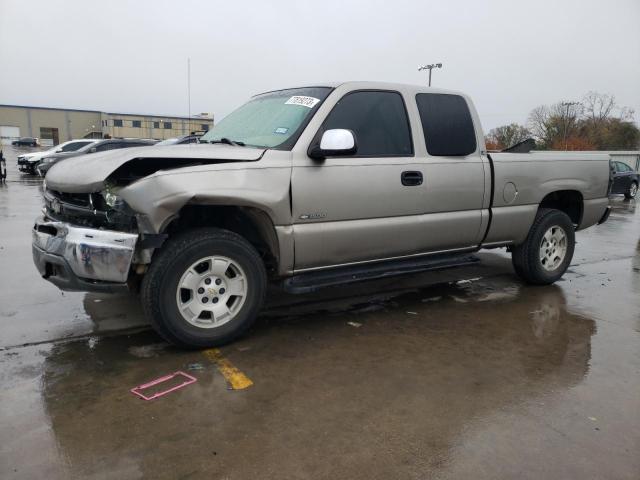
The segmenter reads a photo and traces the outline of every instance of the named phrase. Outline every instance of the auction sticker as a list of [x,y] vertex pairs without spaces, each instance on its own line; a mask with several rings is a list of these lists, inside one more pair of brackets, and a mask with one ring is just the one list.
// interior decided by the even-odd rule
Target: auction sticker
[[291,96],[285,103],[285,104],[306,106],[304,107],[312,108],[321,100],[315,97],[305,96]]

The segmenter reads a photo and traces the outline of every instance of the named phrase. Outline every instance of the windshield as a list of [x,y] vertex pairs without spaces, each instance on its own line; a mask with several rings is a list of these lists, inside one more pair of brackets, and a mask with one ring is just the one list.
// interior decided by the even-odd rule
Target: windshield
[[332,89],[326,87],[311,87],[284,90],[262,94],[254,97],[248,102],[224,118],[200,139],[201,143],[229,141],[248,146],[287,149],[291,149],[303,129]]

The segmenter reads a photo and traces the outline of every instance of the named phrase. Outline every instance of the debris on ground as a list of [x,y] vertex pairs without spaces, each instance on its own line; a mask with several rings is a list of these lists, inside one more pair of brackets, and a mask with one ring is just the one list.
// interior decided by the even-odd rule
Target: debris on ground
[[362,323],[357,322],[353,321],[348,321],[347,324],[353,327],[358,328],[362,326]]

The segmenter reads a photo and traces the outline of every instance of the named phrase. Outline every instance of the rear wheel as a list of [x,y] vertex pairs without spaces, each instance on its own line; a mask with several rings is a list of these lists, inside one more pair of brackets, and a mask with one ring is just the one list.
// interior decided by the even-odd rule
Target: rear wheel
[[575,242],[575,233],[572,221],[564,212],[552,209],[540,209],[524,243],[514,248],[512,252],[512,261],[516,273],[528,283],[541,285],[553,283],[561,277],[569,266],[574,252]]
[[625,194],[624,194],[626,198],[631,199],[635,198],[637,194],[638,190],[638,185],[635,181],[633,182],[632,182],[629,188]]
[[246,331],[256,318],[263,303],[266,290],[266,272],[263,262],[255,248],[241,236],[229,231],[214,228],[193,230],[170,240],[154,259],[143,281],[141,292],[143,307],[147,316],[158,333],[171,343],[184,347],[199,348],[219,345],[230,342]]

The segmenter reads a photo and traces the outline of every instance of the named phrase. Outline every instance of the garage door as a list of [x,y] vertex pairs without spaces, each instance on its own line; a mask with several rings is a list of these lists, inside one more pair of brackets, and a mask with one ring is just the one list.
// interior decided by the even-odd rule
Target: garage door
[[6,145],[10,144],[14,140],[20,138],[20,131],[19,127],[11,126],[4,126],[0,125],[0,144]]

